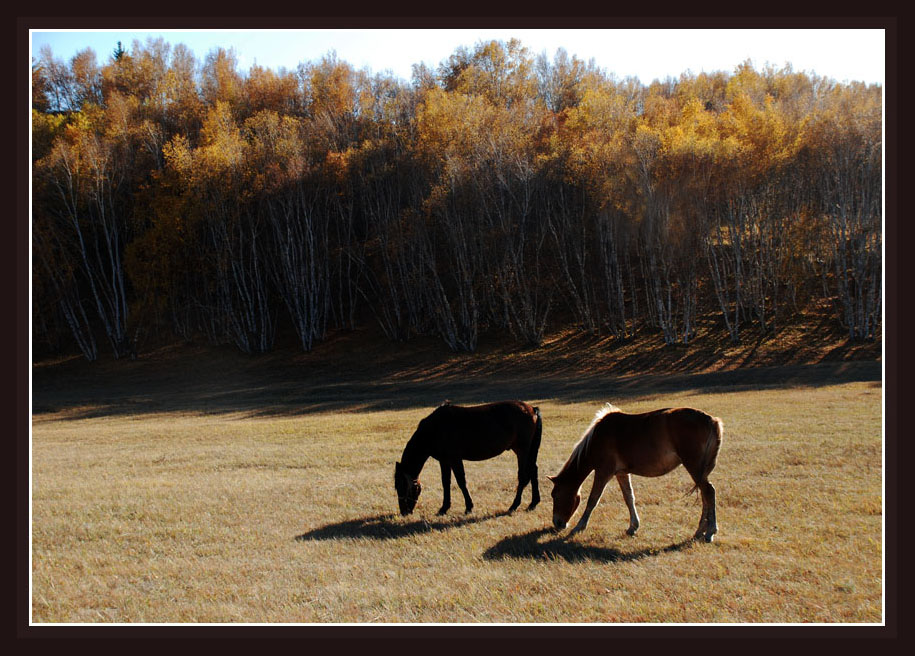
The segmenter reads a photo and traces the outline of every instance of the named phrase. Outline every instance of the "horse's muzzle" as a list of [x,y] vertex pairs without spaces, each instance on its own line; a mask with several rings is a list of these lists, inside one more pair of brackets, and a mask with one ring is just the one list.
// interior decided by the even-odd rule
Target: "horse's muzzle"
[[559,530],[564,530],[567,526],[567,522],[559,520],[559,519],[554,517],[553,522],[554,527]]

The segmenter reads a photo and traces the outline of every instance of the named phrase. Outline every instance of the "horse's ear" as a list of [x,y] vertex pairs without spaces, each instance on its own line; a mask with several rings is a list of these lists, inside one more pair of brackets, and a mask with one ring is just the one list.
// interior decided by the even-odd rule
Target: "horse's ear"
[[554,483],[555,483],[556,479],[556,476],[548,475],[547,474],[547,479]]

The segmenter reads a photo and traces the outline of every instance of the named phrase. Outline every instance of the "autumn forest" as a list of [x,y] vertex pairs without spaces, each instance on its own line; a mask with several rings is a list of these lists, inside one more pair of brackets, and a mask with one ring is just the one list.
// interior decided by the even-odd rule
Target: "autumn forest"
[[87,49],[65,62],[46,49],[32,59],[32,314],[34,347],[44,352],[127,358],[162,340],[199,340],[259,354],[273,349],[279,335],[290,335],[308,352],[334,331],[375,323],[393,342],[431,335],[455,351],[473,352],[487,332],[535,347],[557,326],[624,339],[642,332],[665,344],[689,344],[702,321],[733,342],[760,335],[776,337],[783,327],[805,321],[811,308],[822,308],[852,342],[880,338],[882,307],[882,88],[745,62],[732,71],[683,75],[646,85],[560,51],[552,57],[533,54],[518,42],[482,42],[458,49],[435,68],[415,65],[411,81],[357,69],[332,54],[294,69],[240,68],[233,50],[213,50],[201,62],[183,45],[152,40],[99,54]]

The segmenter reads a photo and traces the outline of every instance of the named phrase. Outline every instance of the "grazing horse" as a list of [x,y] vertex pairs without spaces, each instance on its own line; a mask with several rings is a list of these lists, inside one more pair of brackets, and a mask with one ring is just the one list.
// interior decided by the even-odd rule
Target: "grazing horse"
[[693,538],[711,542],[717,530],[715,489],[707,478],[715,465],[722,438],[723,425],[720,419],[693,408],[663,409],[640,414],[626,414],[608,403],[605,408],[597,412],[594,420],[574,448],[569,458],[557,475],[548,477],[553,483],[553,522],[556,528],[564,529],[580,503],[580,488],[591,471],[595,472],[593,484],[584,513],[570,535],[585,529],[608,481],[615,475],[630,513],[630,524],[626,534],[633,535],[640,527],[629,474],[651,477],[665,475],[682,463],[696,484],[690,491],[700,490],[703,505],[699,526]]
[[401,515],[408,515],[414,510],[421,488],[418,477],[427,459],[431,457],[440,462],[443,491],[443,503],[437,514],[445,514],[450,506],[451,471],[453,471],[465,501],[465,512],[469,513],[474,506],[466,485],[463,460],[479,461],[492,458],[510,449],[516,454],[518,462],[518,482],[516,495],[508,513],[512,512],[519,506],[524,488],[530,483],[533,497],[527,509],[532,510],[540,501],[536,461],[542,434],[542,421],[539,409],[519,401],[508,401],[468,407],[453,405],[447,401],[420,422],[416,430],[406,445],[400,461],[396,463],[394,478]]

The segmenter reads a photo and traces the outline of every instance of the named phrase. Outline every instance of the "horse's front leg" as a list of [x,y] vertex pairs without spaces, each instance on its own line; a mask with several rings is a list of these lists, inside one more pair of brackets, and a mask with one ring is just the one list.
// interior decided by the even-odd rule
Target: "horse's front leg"
[[591,514],[601,498],[604,489],[610,477],[596,469],[595,473],[593,485],[583,514],[579,521],[569,534],[570,535],[583,531],[587,526]]
[[439,515],[444,515],[450,507],[451,466],[444,460],[440,461],[442,486],[443,490],[443,501],[442,506],[437,513]]
[[465,513],[470,513],[473,508],[473,503],[466,485],[463,463],[460,459],[457,459],[451,463],[453,468],[456,480],[465,500]]
[[630,515],[630,523],[626,533],[631,536],[635,535],[640,525],[639,517],[636,510],[634,502],[634,496],[631,484],[630,474],[626,473],[621,473],[616,476]]

